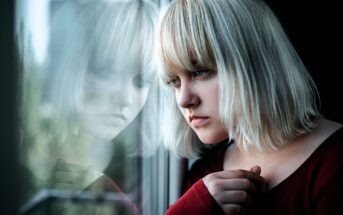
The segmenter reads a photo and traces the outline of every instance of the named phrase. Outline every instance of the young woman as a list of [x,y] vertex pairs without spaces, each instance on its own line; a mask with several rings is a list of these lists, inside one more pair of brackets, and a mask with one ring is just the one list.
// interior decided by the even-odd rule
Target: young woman
[[202,156],[192,167],[188,174],[185,191],[182,197],[169,208],[166,214],[236,214],[244,211],[250,214],[327,214],[342,212],[339,202],[343,189],[343,131],[341,124],[328,120],[321,116],[316,106],[316,88],[305,67],[289,41],[276,17],[262,0],[176,0],[168,8],[161,22],[159,33],[159,51],[162,61],[161,79],[170,87],[166,91],[165,101],[164,136],[165,145],[179,156],[188,157],[196,154]]

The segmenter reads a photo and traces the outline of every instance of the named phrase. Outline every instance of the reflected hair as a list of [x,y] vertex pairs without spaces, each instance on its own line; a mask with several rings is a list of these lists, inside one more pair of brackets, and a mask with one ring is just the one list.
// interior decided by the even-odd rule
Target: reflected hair
[[[161,60],[160,78],[165,84],[173,73],[175,67],[184,71],[194,71],[199,66],[213,69],[217,72],[219,83],[219,110],[221,118],[226,127],[229,139],[235,141],[242,150],[249,151],[266,152],[278,149],[295,137],[311,131],[317,126],[314,119],[320,115],[316,103],[318,94],[315,85],[303,63],[291,44],[274,13],[262,0],[176,0],[170,5],[161,21],[158,34],[159,45],[158,49]],[[172,90],[165,90],[164,112],[166,125],[162,126],[165,146],[180,156],[190,156],[199,154],[205,146],[197,137],[195,133],[187,124],[178,108]]]
[[[92,70],[89,66],[97,61],[100,56],[106,56],[115,63],[127,62],[129,58],[142,63],[140,65],[142,73],[146,72],[153,73],[152,70],[154,62],[153,50],[154,18],[154,13],[157,13],[154,5],[147,1],[134,0],[128,1],[113,1],[115,2],[100,0],[102,1],[87,1],[80,3],[77,1],[67,1],[52,15],[51,28],[51,39],[49,48],[51,55],[48,67],[46,86],[48,90],[46,94],[46,99],[49,99],[57,105],[59,110],[63,110],[67,112],[76,112],[82,108],[82,90],[86,72],[104,72],[100,70]],[[109,74],[99,74],[102,75],[111,75]]]
[[[45,76],[45,90],[44,101],[54,107],[54,119],[59,120],[58,136],[66,136],[64,133],[70,134],[77,133],[80,121],[78,113],[83,109],[84,83],[86,73],[95,73],[98,75],[106,77],[111,77],[110,70],[92,69],[91,65],[97,64],[97,61],[101,61],[104,56],[110,60],[111,64],[138,63],[141,79],[148,79],[151,86],[151,95],[153,90],[155,82],[154,73],[155,66],[154,39],[156,19],[158,13],[156,5],[149,1],[136,0],[124,1],[108,1],[102,0],[98,1],[66,1],[61,4],[52,15],[50,35],[51,39],[49,48],[51,59],[47,65],[47,70]],[[150,136],[153,130],[148,126],[154,124],[146,121],[152,120],[151,111],[155,111],[154,100],[154,96],[149,95],[149,105],[145,106],[141,112],[140,121],[143,123],[141,135],[145,139]],[[64,141],[53,141],[59,143]]]

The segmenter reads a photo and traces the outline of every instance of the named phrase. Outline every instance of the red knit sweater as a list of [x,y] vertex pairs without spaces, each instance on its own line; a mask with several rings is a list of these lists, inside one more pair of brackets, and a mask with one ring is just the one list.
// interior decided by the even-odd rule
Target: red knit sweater
[[[343,214],[343,206],[341,202],[343,191],[343,129],[341,128],[323,142],[301,166],[282,182],[255,200],[252,206],[248,210],[248,214],[275,214],[279,215],[316,214]],[[186,192],[166,211],[165,215],[210,215],[223,214],[220,208],[210,194],[201,179],[203,177],[211,172],[222,171],[223,158],[226,147],[221,147],[216,151],[205,157],[197,161],[190,170],[186,185]]]

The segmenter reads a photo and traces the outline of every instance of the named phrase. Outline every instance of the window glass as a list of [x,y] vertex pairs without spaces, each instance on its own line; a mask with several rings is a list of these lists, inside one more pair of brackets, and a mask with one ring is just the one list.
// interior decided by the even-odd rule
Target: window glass
[[112,0],[58,0],[32,1],[18,0],[16,8],[16,39],[19,49],[21,84],[21,135],[20,148],[21,170],[23,181],[21,188],[21,214],[161,214],[167,205],[163,197],[167,192],[165,188],[167,163],[164,151],[158,150],[159,136],[155,132],[158,125],[158,96],[155,53],[155,32],[159,6],[164,2],[135,0],[126,1]]

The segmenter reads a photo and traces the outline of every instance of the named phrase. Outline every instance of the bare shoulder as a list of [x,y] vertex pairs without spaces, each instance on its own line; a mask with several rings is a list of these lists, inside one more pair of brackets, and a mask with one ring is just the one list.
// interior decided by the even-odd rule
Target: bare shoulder
[[265,175],[269,182],[270,188],[272,188],[284,180],[296,171],[317,149],[320,146],[332,135],[338,130],[343,127],[343,125],[339,123],[329,120],[322,118],[317,120],[318,127],[311,132],[298,138],[295,138],[291,144],[284,148],[279,150],[272,156],[268,159],[264,166],[266,170]]
[[258,165],[261,167],[262,171],[261,175],[267,179],[270,189],[277,185],[288,177],[298,169],[314,152],[320,145],[339,129],[343,127],[342,124],[322,118],[317,119],[318,127],[311,132],[296,138],[284,147],[277,150],[270,154],[254,155],[244,156],[234,145],[228,148],[225,155],[224,164],[224,169],[250,169],[253,165]]
[[316,148],[320,145],[329,137],[338,130],[343,127],[343,125],[340,123],[323,118],[319,118],[321,119],[318,119],[318,126],[313,132],[308,135],[307,141],[304,141],[308,146]]
[[323,123],[323,127],[326,128],[326,129],[329,134],[329,135],[333,133],[339,129],[343,127],[343,124],[333,121],[325,119],[322,119]]

